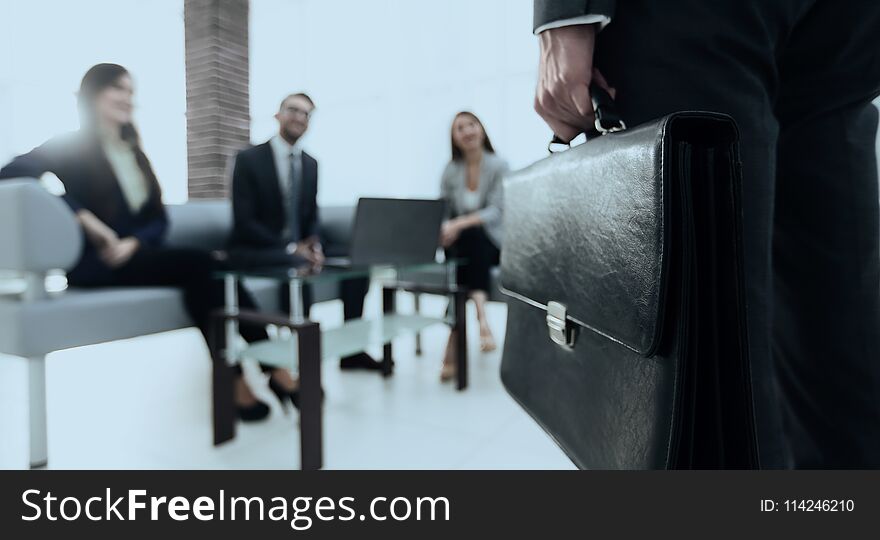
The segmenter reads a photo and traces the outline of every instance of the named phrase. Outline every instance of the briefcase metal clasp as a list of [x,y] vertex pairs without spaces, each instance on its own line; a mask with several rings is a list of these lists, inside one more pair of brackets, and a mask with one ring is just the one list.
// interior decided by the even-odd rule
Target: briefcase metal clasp
[[566,349],[573,349],[576,339],[577,330],[576,326],[569,322],[567,318],[567,310],[566,306],[558,302],[550,301],[547,305],[547,310],[546,321],[550,338],[553,342]]

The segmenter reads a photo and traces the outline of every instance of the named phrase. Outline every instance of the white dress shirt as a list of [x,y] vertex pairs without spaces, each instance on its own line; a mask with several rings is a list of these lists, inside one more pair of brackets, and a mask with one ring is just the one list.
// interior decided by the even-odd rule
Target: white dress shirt
[[299,140],[292,145],[285,140],[279,135],[274,135],[269,142],[272,150],[281,191],[282,195],[286,198],[290,193],[290,179],[291,153],[297,158],[293,162],[294,166],[299,168],[300,178],[302,178],[301,170],[302,166],[302,146]]
[[551,22],[543,25],[537,28],[534,33],[537,35],[546,30],[557,28],[565,26],[580,25],[599,23],[600,25],[600,29],[605,27],[609,23],[611,19],[604,15],[584,15],[577,17]]
[[[290,178],[291,166],[296,167],[299,178],[302,179],[302,146],[299,140],[292,145],[279,135],[275,135],[270,139],[269,143],[272,150],[281,192],[284,201],[286,201],[290,195],[291,180]],[[283,237],[289,237],[291,233],[289,226],[289,220],[293,218],[288,215],[282,233]],[[296,242],[291,242],[288,246],[288,250],[291,254],[296,251]],[[283,204],[285,210],[288,204]]]

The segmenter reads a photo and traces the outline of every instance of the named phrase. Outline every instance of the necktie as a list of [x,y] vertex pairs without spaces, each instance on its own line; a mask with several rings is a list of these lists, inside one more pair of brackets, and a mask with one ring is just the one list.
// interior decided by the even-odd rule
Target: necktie
[[301,240],[300,219],[300,203],[302,196],[302,176],[301,157],[294,153],[290,153],[290,167],[287,198],[287,227],[290,241],[295,242]]

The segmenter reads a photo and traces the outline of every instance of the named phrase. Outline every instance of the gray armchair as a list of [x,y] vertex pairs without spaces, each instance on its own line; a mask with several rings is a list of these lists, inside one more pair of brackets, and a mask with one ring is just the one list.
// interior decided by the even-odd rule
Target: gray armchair
[[[30,420],[30,466],[36,468],[47,465],[45,356],[53,351],[185,328],[193,325],[185,310],[179,289],[163,287],[121,287],[90,289],[69,288],[58,293],[47,293],[45,286],[46,274],[53,270],[69,270],[77,261],[84,239],[74,215],[63,201],[47,192],[34,178],[0,181],[0,271],[11,271],[21,276],[24,286],[21,292],[0,297],[0,353],[26,358],[28,366],[27,381],[21,381],[29,390],[28,402],[21,405],[28,411]],[[168,207],[170,226],[168,244],[172,246],[223,249],[231,226],[231,209],[228,201],[196,201],[187,204]],[[338,253],[346,248],[353,214],[351,207],[322,208],[322,228],[326,229],[331,239],[327,249]],[[278,285],[271,280],[255,279],[244,282],[263,309],[274,310],[278,305]],[[315,288],[314,297],[317,302],[339,297],[334,284]]]

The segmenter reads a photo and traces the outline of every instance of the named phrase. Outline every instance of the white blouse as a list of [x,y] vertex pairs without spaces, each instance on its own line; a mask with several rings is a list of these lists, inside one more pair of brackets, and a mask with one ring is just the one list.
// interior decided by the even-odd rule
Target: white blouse
[[462,213],[467,214],[475,212],[481,208],[481,194],[479,190],[472,191],[466,188],[462,192],[461,199]]
[[134,151],[130,144],[120,139],[102,137],[101,143],[105,154],[117,179],[125,199],[132,213],[138,213],[149,198],[149,192],[146,180],[142,171],[137,162]]

